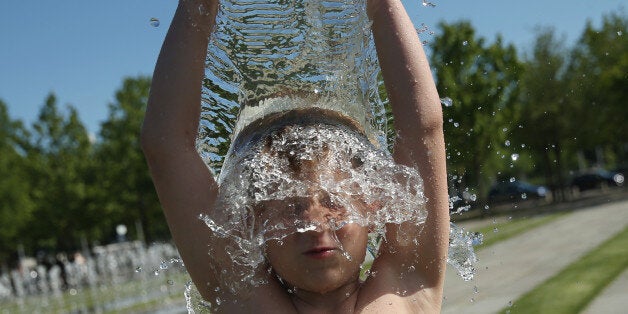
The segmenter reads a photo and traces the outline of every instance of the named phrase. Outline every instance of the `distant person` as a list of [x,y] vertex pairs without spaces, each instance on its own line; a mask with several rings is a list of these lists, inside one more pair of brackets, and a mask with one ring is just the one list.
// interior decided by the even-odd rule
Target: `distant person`
[[[268,241],[265,246],[266,268],[260,268],[260,275],[266,278],[267,283],[252,287],[250,291],[225,293],[224,283],[239,278],[233,271],[232,260],[223,251],[227,240],[215,236],[199,217],[201,213],[220,214],[221,189],[195,148],[200,112],[201,87],[209,38],[214,25],[218,2],[213,0],[181,0],[163,45],[154,73],[142,134],[142,144],[158,194],[174,239],[192,280],[203,298],[212,303],[212,313],[435,313],[440,312],[449,236],[449,218],[442,113],[439,99],[427,60],[416,32],[400,0],[369,0],[367,9],[388,94],[392,106],[397,134],[393,157],[396,163],[417,169],[423,179],[427,213],[425,222],[419,225],[410,223],[386,225],[386,237],[371,268],[371,275],[362,283],[359,278],[360,266],[366,251],[368,227],[350,223],[335,231],[320,225],[315,229],[290,234],[280,242]],[[321,222],[331,219],[342,219],[347,211],[331,203],[326,192],[315,190],[297,201],[302,219]],[[326,148],[316,147],[324,153],[307,163],[289,162],[284,172],[296,178],[318,180],[337,179]],[[294,135],[296,129],[312,126],[294,117],[300,112],[286,114],[293,117],[269,123],[267,133],[251,145],[262,149],[274,145],[263,141],[275,132]],[[264,204],[264,209],[281,216],[296,200],[279,199]],[[362,211],[372,210],[357,196],[346,201]],[[402,244],[396,234],[402,229],[404,234],[417,240]],[[350,126],[343,127],[356,137],[365,136]],[[343,251],[358,259],[342,257]],[[234,144],[246,139],[236,138]],[[275,156],[289,160],[290,156]]]

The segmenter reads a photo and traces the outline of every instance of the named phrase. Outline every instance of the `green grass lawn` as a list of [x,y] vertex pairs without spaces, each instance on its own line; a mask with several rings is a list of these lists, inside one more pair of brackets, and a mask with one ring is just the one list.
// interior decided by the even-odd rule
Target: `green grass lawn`
[[517,300],[509,308],[503,309],[501,313],[551,313],[555,314],[568,313],[577,313],[583,310],[599,293],[628,267],[628,227],[613,237],[589,252],[585,256],[569,265],[563,270]]

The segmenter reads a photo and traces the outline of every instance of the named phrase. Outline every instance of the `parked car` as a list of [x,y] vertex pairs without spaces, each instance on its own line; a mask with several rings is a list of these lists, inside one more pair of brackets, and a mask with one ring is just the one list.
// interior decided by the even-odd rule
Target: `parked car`
[[538,199],[549,199],[551,196],[550,192],[545,186],[535,185],[522,181],[513,180],[515,181],[498,182],[489,190],[488,199],[489,203],[497,203],[519,201]]
[[618,172],[614,172],[603,170],[597,170],[581,174],[573,178],[571,184],[572,189],[577,192],[596,189],[603,189],[609,187],[616,187],[624,185],[625,178],[623,174]]

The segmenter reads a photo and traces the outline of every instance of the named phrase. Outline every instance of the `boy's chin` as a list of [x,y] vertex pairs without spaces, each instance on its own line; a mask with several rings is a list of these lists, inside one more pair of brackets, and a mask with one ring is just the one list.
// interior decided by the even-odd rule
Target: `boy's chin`
[[334,272],[330,272],[316,275],[311,277],[312,281],[303,282],[301,285],[301,289],[297,285],[297,289],[300,289],[310,292],[320,294],[325,294],[336,290],[346,285],[359,282],[359,268],[355,273],[355,275],[349,276],[343,273]]

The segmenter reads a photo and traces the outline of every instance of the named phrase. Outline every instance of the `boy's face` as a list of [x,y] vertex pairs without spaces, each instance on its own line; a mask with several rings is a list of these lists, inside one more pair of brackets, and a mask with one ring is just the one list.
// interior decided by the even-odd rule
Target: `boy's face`
[[234,180],[250,180],[245,190],[249,198],[253,199],[254,223],[254,234],[264,237],[266,258],[278,276],[290,286],[300,289],[320,293],[327,292],[358,279],[361,264],[365,257],[368,238],[368,227],[364,227],[367,208],[358,184],[351,184],[352,171],[362,166],[362,157],[357,152],[367,149],[353,133],[344,134],[329,126],[311,127],[290,126],[263,138],[252,152],[251,157],[243,157],[241,167],[244,174]]
[[323,192],[310,197],[268,202],[265,207],[269,210],[287,212],[298,215],[305,224],[311,226],[304,232],[294,232],[279,240],[270,240],[266,242],[266,256],[273,269],[287,284],[296,288],[318,293],[324,293],[338,288],[358,278],[361,264],[365,257],[368,238],[368,228],[351,222],[336,230],[329,227],[329,221],[342,221],[346,212],[345,208],[336,208]]

